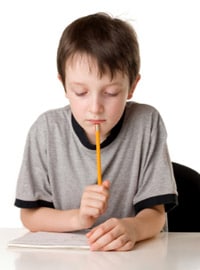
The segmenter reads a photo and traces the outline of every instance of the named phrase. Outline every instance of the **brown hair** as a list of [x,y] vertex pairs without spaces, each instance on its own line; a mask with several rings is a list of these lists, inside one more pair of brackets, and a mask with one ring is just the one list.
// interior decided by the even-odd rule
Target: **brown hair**
[[63,83],[65,83],[65,69],[66,61],[78,53],[88,55],[95,59],[96,59],[100,75],[101,76],[109,69],[112,78],[118,70],[122,72],[122,73],[127,74],[131,85],[134,81],[139,72],[140,66],[140,60],[139,47],[136,34],[132,26],[126,22],[116,18],[113,18],[105,13],[97,13],[79,18],[66,27],[61,37],[58,48],[57,55],[57,69]]

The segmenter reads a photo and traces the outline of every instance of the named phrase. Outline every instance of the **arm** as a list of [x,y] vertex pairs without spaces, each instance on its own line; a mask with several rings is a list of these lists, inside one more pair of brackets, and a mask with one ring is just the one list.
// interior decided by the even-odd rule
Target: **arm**
[[152,237],[158,234],[162,229],[164,225],[165,221],[165,213],[163,205],[157,205],[156,207],[150,208],[145,209],[140,212],[134,217],[119,219],[112,218],[90,231],[87,235],[92,250],[106,250],[130,250],[134,248],[135,243]]
[[61,232],[72,231],[90,228],[95,222],[97,218],[101,215],[106,211],[109,194],[109,189],[110,185],[109,181],[104,181],[101,186],[96,185],[88,186],[83,193],[81,201],[80,208],[78,209],[66,210],[62,210],[54,209],[43,207],[31,209],[21,209],[21,218],[23,225],[31,231],[42,231]]

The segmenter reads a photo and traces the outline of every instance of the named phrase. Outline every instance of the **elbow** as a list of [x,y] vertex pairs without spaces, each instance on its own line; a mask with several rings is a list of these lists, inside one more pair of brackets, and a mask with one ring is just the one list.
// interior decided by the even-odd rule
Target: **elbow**
[[34,219],[34,211],[36,210],[30,209],[21,209],[20,216],[21,221],[22,223],[25,228],[32,232],[36,232],[39,231],[39,227],[35,224]]

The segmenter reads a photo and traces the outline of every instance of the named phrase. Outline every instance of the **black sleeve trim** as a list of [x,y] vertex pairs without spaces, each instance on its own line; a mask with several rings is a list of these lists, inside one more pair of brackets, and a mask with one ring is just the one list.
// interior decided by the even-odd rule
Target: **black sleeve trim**
[[42,207],[55,208],[52,202],[44,201],[45,200],[31,201],[25,201],[18,199],[16,199],[14,205],[20,208],[35,208]]
[[136,212],[137,213],[146,208],[149,208],[155,206],[155,205],[164,204],[165,208],[165,211],[168,212],[176,206],[178,205],[178,198],[176,194],[169,194],[165,195],[162,195],[154,197],[149,198],[137,203],[135,206]]

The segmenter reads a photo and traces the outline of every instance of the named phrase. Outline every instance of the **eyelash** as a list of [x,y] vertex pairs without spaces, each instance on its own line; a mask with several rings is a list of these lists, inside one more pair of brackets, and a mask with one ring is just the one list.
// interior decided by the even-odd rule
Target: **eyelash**
[[87,93],[85,92],[79,93],[75,92],[75,95],[79,97],[83,96]]
[[[118,95],[118,93],[112,93],[114,94],[110,93],[105,93],[105,96],[114,97]],[[76,96],[81,97],[87,94],[86,92],[82,93],[75,93]]]
[[[114,93],[104,92],[104,95],[110,97],[114,97],[118,95],[120,93],[118,92]],[[74,94],[79,97],[81,97],[87,94],[88,92],[87,91],[81,92],[80,93],[75,91],[74,90]]]
[[118,93],[104,93],[108,96],[114,97],[118,95]]

